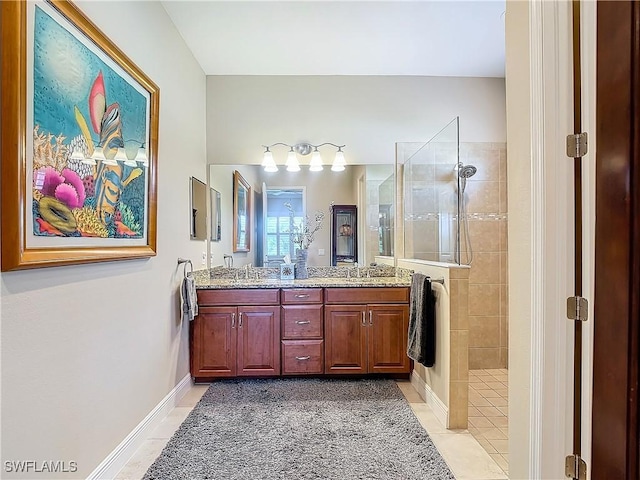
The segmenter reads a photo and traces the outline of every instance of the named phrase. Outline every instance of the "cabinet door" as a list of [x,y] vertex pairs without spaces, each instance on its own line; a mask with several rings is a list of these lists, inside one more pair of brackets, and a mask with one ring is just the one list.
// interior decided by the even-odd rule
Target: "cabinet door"
[[404,373],[409,372],[410,361],[406,353],[407,347],[407,341],[409,309],[408,305],[367,305],[368,339],[368,364],[370,373]]
[[191,373],[193,377],[228,377],[236,375],[236,307],[200,307],[198,315],[192,323],[192,350]]
[[332,305],[325,307],[325,373],[338,374],[355,374],[367,372],[367,331],[364,305]]
[[280,306],[256,306],[254,307],[238,307],[238,341],[237,345],[238,365],[237,376],[267,376],[280,374]]

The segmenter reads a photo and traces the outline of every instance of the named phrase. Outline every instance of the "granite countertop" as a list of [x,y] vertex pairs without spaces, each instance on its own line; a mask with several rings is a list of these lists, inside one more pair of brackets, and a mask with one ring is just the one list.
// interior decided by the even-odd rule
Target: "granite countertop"
[[340,287],[409,287],[411,283],[410,279],[396,277],[346,278],[317,277],[313,278],[292,280],[268,279],[226,279],[201,277],[196,279],[196,289],[238,289],[261,288],[285,288]]
[[193,272],[197,289],[239,289],[262,288],[272,289],[283,288],[314,288],[337,287],[409,287],[411,283],[411,270],[382,265],[363,267],[342,267],[308,266],[309,279],[280,280],[280,268],[247,267],[235,268],[224,268],[218,267],[208,270],[200,270]]

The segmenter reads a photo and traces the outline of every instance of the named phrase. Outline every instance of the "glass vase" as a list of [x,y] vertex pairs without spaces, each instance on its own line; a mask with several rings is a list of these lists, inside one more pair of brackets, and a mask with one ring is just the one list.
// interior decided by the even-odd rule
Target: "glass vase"
[[308,249],[296,249],[295,277],[297,279],[307,279],[308,277],[307,265]]

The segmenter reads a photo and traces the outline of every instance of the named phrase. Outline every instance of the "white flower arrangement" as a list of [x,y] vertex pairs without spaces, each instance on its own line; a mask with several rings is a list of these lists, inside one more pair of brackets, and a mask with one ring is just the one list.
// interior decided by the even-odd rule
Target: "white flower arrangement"
[[295,213],[290,203],[285,203],[284,206],[289,210],[292,221],[293,229],[290,233],[292,243],[300,250],[307,250],[313,241],[314,241],[315,235],[322,227],[325,216],[325,211],[317,210],[314,216],[313,225],[308,215],[305,215],[304,222],[300,225],[296,225],[293,220]]

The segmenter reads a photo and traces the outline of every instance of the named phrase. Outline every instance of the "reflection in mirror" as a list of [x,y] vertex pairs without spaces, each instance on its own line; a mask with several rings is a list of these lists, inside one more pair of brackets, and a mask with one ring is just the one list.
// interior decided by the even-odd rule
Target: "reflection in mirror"
[[[391,184],[395,181],[395,164],[376,165],[348,165],[343,172],[334,172],[325,166],[322,172],[311,172],[303,164],[300,172],[287,172],[281,168],[279,172],[268,173],[259,165],[209,165],[209,186],[221,193],[222,238],[220,242],[211,242],[213,264],[223,264],[223,255],[232,253],[235,247],[233,233],[235,222],[233,216],[233,183],[228,180],[237,169],[252,188],[250,229],[252,248],[249,255],[236,256],[236,261],[250,262],[254,265],[268,265],[272,260],[276,266],[283,254],[285,244],[271,259],[270,250],[265,243],[265,222],[266,212],[271,209],[267,190],[289,191],[293,189],[304,190],[303,212],[310,215],[320,210],[326,213],[324,225],[318,232],[308,253],[308,265],[313,266],[329,266],[331,262],[331,227],[329,211],[329,204],[357,204],[360,222],[358,226],[358,261],[367,264],[384,261],[380,258],[379,219],[379,186],[392,176]],[[396,222],[393,230],[398,228],[395,212],[395,197],[385,200],[383,195],[383,202],[390,205],[391,220]],[[392,246],[394,231],[389,233],[391,255],[397,252],[397,247]],[[358,191],[360,178],[364,179],[362,195]],[[253,193],[254,188],[262,194],[259,200]],[[384,259],[393,265],[393,256]],[[262,206],[262,212],[258,211],[259,202]],[[285,236],[281,236],[281,241],[286,242]]]
[[221,208],[220,193],[211,187],[210,191],[211,213],[211,241],[219,242],[221,239]]
[[368,264],[382,260],[375,257],[394,257],[394,248],[395,192],[395,167],[391,165],[369,165],[366,169],[366,177],[367,181],[365,231],[365,262]]
[[237,170],[234,173],[234,195],[233,199],[234,211],[234,229],[233,242],[234,252],[250,252],[250,240],[251,234],[250,229],[251,225],[251,187]]
[[379,198],[379,204],[378,249],[379,255],[386,256],[394,256],[393,248],[394,226],[394,211],[393,206],[395,181],[395,177],[392,173],[378,188]]
[[191,229],[190,238],[196,240],[206,240],[206,217],[207,213],[206,204],[207,187],[203,182],[191,176],[190,181],[190,197]]
[[278,188],[273,188],[265,186],[266,194],[263,198],[264,233],[263,240],[264,262],[264,266],[277,266],[284,261],[286,254],[291,259],[295,258],[295,246],[292,242],[291,233],[302,227],[305,211],[305,187]]

